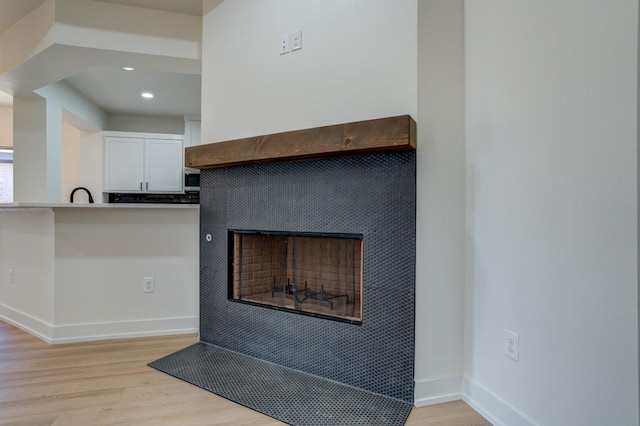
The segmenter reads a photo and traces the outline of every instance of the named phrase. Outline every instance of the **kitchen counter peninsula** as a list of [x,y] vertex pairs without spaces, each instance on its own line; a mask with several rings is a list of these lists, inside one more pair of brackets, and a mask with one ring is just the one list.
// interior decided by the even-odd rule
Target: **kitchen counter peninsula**
[[61,208],[108,209],[198,209],[200,204],[167,204],[145,203],[97,203],[93,204],[85,203],[40,203],[19,202],[15,203],[0,203],[0,209],[17,209],[40,208]]
[[[0,318],[50,343],[63,343],[77,341],[198,332],[199,238],[199,204],[136,204],[38,203],[18,202],[0,205]],[[154,284],[152,291],[144,291],[143,282],[150,278]]]

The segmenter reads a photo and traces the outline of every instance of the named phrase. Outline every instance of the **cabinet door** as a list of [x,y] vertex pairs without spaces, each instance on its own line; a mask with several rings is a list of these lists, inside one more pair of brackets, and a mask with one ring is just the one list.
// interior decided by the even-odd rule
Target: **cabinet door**
[[181,140],[146,139],[147,152],[146,159],[146,178],[145,191],[156,192],[181,192],[183,189],[183,144]]
[[133,138],[105,137],[104,144],[105,165],[104,176],[104,185],[105,191],[130,192],[139,192],[143,190],[144,174],[145,143],[144,139]]

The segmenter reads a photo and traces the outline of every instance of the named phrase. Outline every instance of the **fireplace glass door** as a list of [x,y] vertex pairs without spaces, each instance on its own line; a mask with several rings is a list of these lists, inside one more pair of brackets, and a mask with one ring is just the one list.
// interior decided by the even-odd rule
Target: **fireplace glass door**
[[362,234],[326,234],[236,230],[230,230],[229,235],[229,300],[260,305],[355,323],[361,322],[363,245]]

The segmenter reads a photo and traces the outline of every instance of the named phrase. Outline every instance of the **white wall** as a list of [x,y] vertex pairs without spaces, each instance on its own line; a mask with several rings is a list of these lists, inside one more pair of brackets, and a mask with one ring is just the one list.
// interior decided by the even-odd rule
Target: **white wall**
[[[0,319],[8,321],[51,343],[163,334],[192,333],[197,331],[199,263],[198,259],[199,209],[75,208],[50,209],[0,209]],[[143,294],[142,279],[147,276],[155,277],[155,293]],[[14,283],[9,283],[9,268],[14,270]]]
[[[55,210],[55,319],[54,340],[58,342],[128,336],[193,332],[197,331],[199,265],[198,256],[199,244],[199,209],[94,209],[60,208]],[[143,277],[154,276],[155,292],[146,294],[142,292]]]
[[417,212],[416,327],[415,404],[421,405],[460,399],[462,390],[463,340],[464,242],[465,176],[464,141],[464,27],[463,0],[432,0],[418,2],[418,87]]
[[47,164],[46,135],[46,101],[41,98],[14,97],[14,113],[13,118],[14,130],[14,201],[18,202],[41,201],[47,201]]
[[[82,161],[81,152],[82,148],[81,143],[81,131],[69,124],[62,122],[62,129],[61,176],[61,197],[60,202],[69,202],[69,197],[71,192],[74,188],[82,185],[81,167]],[[87,195],[83,192],[77,192],[74,197],[74,202],[87,202]]]
[[129,115],[123,115],[111,114],[109,118],[108,122],[104,130],[115,131],[154,133],[177,134],[184,134],[185,126],[184,118],[180,117],[153,117]]
[[0,147],[9,147],[13,146],[13,107],[0,107]]
[[[593,425],[638,425],[637,163],[637,79],[638,1],[539,0],[535,1],[488,0],[465,2],[466,34],[467,278],[466,296],[465,391],[469,401],[490,415],[496,424]],[[503,330],[507,328],[520,334],[520,358],[518,363],[502,355]]]
[[95,203],[102,203],[103,177],[103,141],[102,132],[92,132],[86,131],[81,133],[80,156],[81,157],[80,172],[82,186],[87,187],[93,196]]
[[[45,100],[46,104],[46,108],[45,121],[38,125],[45,127],[45,139],[39,142],[46,148],[45,164],[40,167],[45,167],[46,173],[46,179],[44,182],[31,180],[31,185],[35,186],[44,184],[46,187],[46,199],[34,200],[31,201],[56,202],[60,201],[61,196],[62,158],[62,128],[63,120],[62,109],[55,98],[50,97]],[[25,175],[22,170],[19,176],[14,174],[14,180],[23,179],[21,180],[31,179],[30,175]]]
[[[417,67],[417,4],[416,0],[387,1],[381,0],[339,0],[317,1],[275,0],[240,0],[222,2],[203,18],[202,71],[202,140],[214,142],[242,137],[409,113],[415,118],[417,109],[416,79]],[[302,50],[279,56],[278,49],[280,35],[302,29]],[[209,10],[206,1],[203,10]]]
[[[54,242],[53,211],[43,209],[41,210],[34,209],[28,212],[19,209],[10,211],[0,209],[0,319],[6,320],[23,328],[33,334],[45,339],[51,334],[54,321],[54,266],[53,262]],[[13,284],[9,280],[9,269],[13,269]]]

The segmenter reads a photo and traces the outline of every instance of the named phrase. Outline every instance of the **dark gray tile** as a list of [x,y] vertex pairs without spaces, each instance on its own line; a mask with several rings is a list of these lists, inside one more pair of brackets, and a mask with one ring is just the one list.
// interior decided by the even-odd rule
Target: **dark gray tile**
[[406,402],[365,391],[273,364],[215,346],[198,343],[173,354],[148,364],[152,367],[252,409],[293,425],[358,425],[369,426],[400,425],[404,424],[413,406]]
[[[201,252],[200,332],[202,341],[304,372],[411,403],[413,398],[415,259],[415,152],[401,152],[318,160],[263,164],[202,171],[201,218]],[[363,318],[361,326],[227,301],[228,229],[243,229],[300,232],[326,232],[363,234]],[[210,233],[214,239],[209,244],[204,238],[204,233]]]

